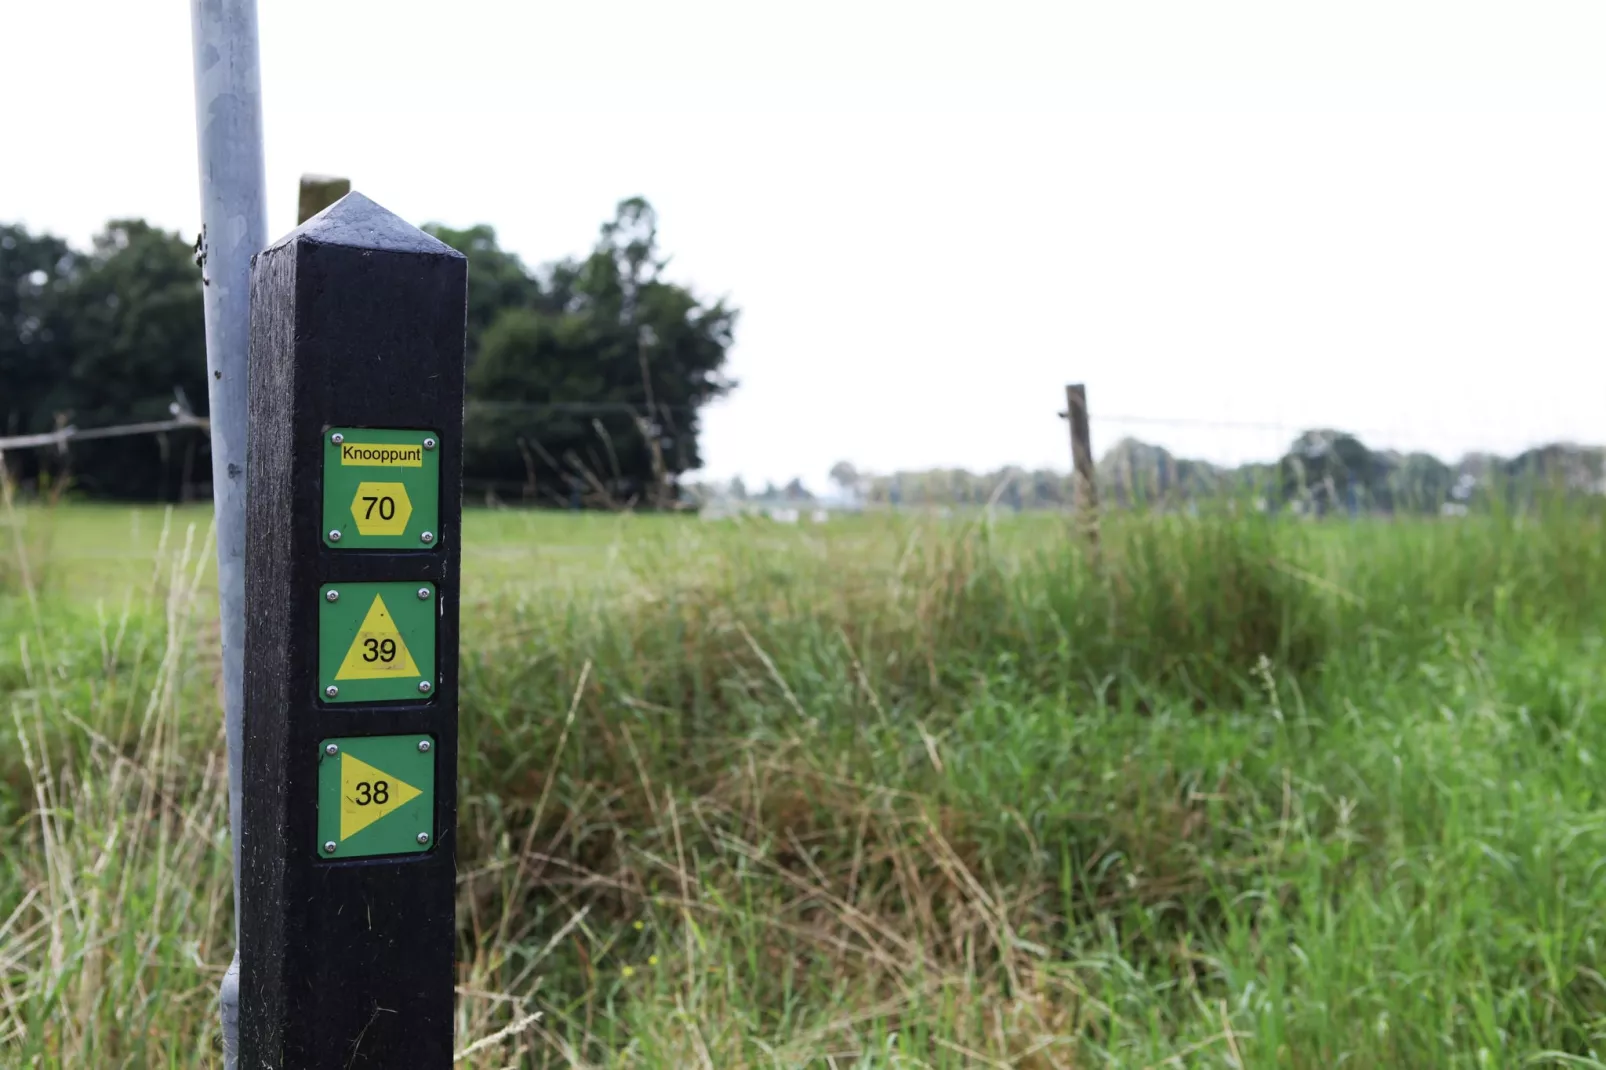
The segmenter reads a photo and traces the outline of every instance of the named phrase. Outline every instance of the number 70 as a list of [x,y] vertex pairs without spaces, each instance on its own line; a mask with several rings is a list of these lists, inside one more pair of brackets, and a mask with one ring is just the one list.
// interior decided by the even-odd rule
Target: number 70
[[395,503],[393,498],[389,496],[378,497],[374,496],[365,496],[361,499],[369,504],[363,519],[372,519],[376,505],[381,519],[387,521],[393,519],[395,512]]

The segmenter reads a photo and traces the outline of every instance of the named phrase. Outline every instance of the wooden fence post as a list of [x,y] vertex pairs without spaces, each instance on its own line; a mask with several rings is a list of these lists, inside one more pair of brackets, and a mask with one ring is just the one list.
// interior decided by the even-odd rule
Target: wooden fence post
[[1090,428],[1085,386],[1080,383],[1066,386],[1066,410],[1062,415],[1069,421],[1073,470],[1074,505],[1080,524],[1090,540],[1096,545],[1098,541],[1098,494],[1094,461],[1090,439]]
[[241,1067],[253,1070],[447,1070],[453,1059],[459,561],[466,273],[463,256],[354,192],[256,257],[252,270],[248,472],[241,916]]
[[351,191],[351,183],[349,179],[338,177],[306,174],[302,176],[299,183],[297,225],[304,223],[314,215],[335,203]]

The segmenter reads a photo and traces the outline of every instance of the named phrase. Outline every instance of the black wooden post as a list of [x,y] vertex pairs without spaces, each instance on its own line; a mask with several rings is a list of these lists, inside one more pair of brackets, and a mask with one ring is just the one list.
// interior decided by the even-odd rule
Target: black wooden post
[[453,1055],[458,614],[466,263],[462,255],[353,192],[256,257],[251,278],[242,860],[241,897],[241,1070],[447,1070]]

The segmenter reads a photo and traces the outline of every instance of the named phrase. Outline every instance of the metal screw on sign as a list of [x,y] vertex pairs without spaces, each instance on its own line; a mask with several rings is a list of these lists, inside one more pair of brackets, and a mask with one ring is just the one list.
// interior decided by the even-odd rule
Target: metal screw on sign
[[423,531],[420,536],[421,541],[427,544],[434,542],[434,534],[429,531]]
[[326,841],[323,846],[325,853],[332,854],[337,850],[338,846],[336,842],[331,840],[332,841]]
[[339,591],[331,589],[325,595],[326,601],[333,603],[337,602],[339,598]]
[[334,529],[329,532],[328,537],[331,542],[337,542],[342,538],[341,531],[337,529]]
[[422,445],[425,450],[433,450],[437,445],[436,440],[432,437],[426,437],[423,441]]
[[418,752],[425,753],[431,751],[431,744],[429,740],[421,740],[417,745]]
[[324,748],[326,756],[336,756],[339,752],[339,748],[337,744],[331,743]]
[[418,691],[421,693],[427,694],[432,690],[432,686],[429,681],[425,680],[418,683]]
[[428,844],[431,838],[429,833],[425,832],[421,832],[417,834],[416,840],[421,845]]
[[428,600],[431,596],[431,591],[427,588],[420,588],[417,592],[417,597],[421,600]]
[[342,444],[344,440],[344,437],[342,433],[336,432],[331,435],[331,442],[336,445]]
[[325,696],[332,699],[338,697],[339,691],[338,687],[334,685],[330,685],[325,688]]

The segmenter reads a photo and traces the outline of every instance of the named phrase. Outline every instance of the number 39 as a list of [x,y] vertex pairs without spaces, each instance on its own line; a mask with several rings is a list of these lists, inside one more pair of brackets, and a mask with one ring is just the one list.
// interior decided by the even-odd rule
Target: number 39
[[388,664],[396,658],[396,644],[394,640],[387,638],[381,641],[370,637],[363,640],[368,652],[363,655],[364,662],[382,661]]

